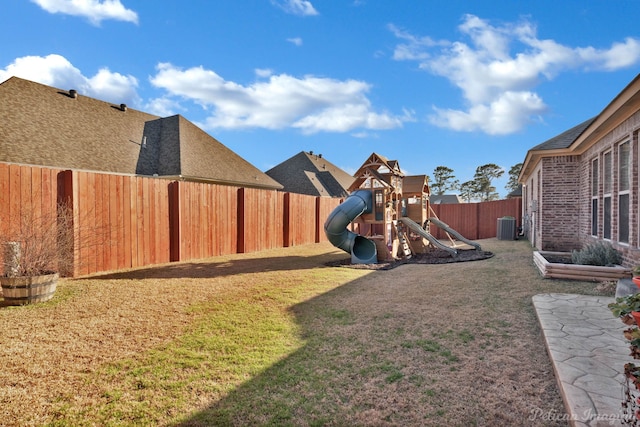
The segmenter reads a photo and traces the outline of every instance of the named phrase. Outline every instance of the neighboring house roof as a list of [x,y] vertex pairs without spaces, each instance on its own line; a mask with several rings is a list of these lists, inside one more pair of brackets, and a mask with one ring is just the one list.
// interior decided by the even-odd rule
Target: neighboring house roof
[[284,191],[316,196],[339,197],[349,196],[347,190],[353,181],[353,177],[318,154],[303,151],[265,172],[270,177],[281,184]]
[[430,195],[430,204],[454,204],[463,203],[463,201],[458,194],[446,194],[442,195]]
[[516,189],[515,189],[508,194],[507,195],[506,197],[507,199],[517,197],[522,197],[522,184],[519,184]]
[[528,151],[518,181],[524,184],[542,158],[559,156],[580,155],[630,116],[640,110],[640,74],[638,74],[598,115],[534,147]]
[[281,185],[246,161],[183,117],[178,115],[164,118],[129,108],[123,104],[117,105],[80,95],[75,90],[62,90],[12,76],[0,85],[0,161],[52,167],[128,174],[170,176],[176,178],[252,187],[280,189]]

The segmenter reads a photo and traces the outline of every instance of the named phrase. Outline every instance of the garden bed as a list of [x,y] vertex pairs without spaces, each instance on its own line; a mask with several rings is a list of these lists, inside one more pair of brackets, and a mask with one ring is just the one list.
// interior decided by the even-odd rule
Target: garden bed
[[567,252],[535,251],[533,254],[534,263],[544,278],[570,279],[592,281],[605,281],[631,277],[631,269],[617,265],[613,266],[600,266],[573,264],[571,261],[571,254]]

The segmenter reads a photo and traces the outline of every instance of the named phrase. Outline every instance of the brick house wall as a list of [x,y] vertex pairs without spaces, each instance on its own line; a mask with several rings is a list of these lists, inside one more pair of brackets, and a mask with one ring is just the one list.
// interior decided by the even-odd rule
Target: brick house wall
[[[528,176],[523,189],[523,221],[527,235],[533,246],[539,250],[552,251],[569,251],[582,248],[587,244],[599,240],[606,240],[623,254],[623,265],[630,266],[640,264],[640,234],[639,213],[640,197],[639,193],[640,153],[638,137],[640,130],[640,111],[637,111],[600,138],[581,154],[571,155],[544,156]],[[630,142],[629,242],[619,242],[618,237],[620,232],[618,193],[620,181],[617,171],[619,167],[619,146],[626,141]],[[611,222],[611,238],[604,239],[603,176],[604,153],[611,152],[612,159]],[[598,158],[598,227],[596,235],[592,234],[592,162]]]
[[[622,252],[625,265],[634,265],[640,263],[638,216],[640,203],[638,191],[639,174],[639,161],[638,135],[640,128],[640,110],[605,135],[595,144],[582,154],[582,164],[580,181],[585,193],[583,200],[585,213],[580,216],[580,240],[583,245],[598,239],[603,239],[603,204],[599,202],[598,215],[599,220],[597,236],[591,234],[591,196],[590,192],[592,167],[593,160],[598,159],[600,166],[600,173],[602,178],[603,155],[607,152],[612,152],[612,180],[611,239],[606,239],[617,249]],[[617,172],[619,167],[619,148],[621,143],[630,142],[630,182],[629,205],[629,242],[625,243],[618,240],[619,230],[619,207],[617,194],[619,189],[620,180]],[[600,178],[598,191],[601,202],[604,189]]]
[[538,208],[540,223],[540,245],[543,250],[556,251],[568,251],[581,246],[578,237],[578,222],[575,220],[581,216],[579,176],[580,161],[578,156],[561,156],[543,159],[542,164],[540,185],[544,192],[538,203]]
[[523,187],[523,222],[526,234],[534,247],[540,250],[551,251],[569,251],[580,247],[581,243],[578,237],[579,225],[576,219],[580,217],[583,211],[583,206],[580,202],[581,193],[579,180],[581,167],[579,156],[559,156],[543,158],[530,175],[529,179]]

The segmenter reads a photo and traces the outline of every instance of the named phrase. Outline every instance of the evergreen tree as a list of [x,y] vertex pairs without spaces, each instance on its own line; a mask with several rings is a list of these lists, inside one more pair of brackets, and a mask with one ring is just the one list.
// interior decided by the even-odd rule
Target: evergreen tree
[[486,164],[477,168],[474,177],[475,186],[477,191],[478,198],[482,201],[487,201],[496,200],[500,197],[495,188],[492,184],[492,180],[499,178],[504,174],[504,170],[497,165],[489,163],[491,164]]
[[508,172],[509,176],[509,180],[505,188],[510,192],[511,192],[517,189],[519,185],[518,180],[519,175],[523,166],[523,163],[519,163],[512,166]]
[[434,169],[432,182],[430,184],[430,188],[433,195],[442,195],[451,190],[456,191],[459,187],[459,182],[453,174],[453,170],[445,166],[439,166]]
[[477,190],[476,181],[467,181],[460,184],[459,189],[460,193],[460,197],[468,203],[470,203],[473,199],[477,198]]

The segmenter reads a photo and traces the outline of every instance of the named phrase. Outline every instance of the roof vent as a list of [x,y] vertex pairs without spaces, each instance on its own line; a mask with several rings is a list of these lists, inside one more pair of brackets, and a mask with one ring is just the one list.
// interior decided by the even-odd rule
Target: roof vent
[[120,105],[120,110],[123,111],[127,111],[127,105],[123,103],[121,104]]
[[74,89],[70,89],[69,92],[69,97],[74,98],[72,99],[77,99],[78,95],[76,90]]

